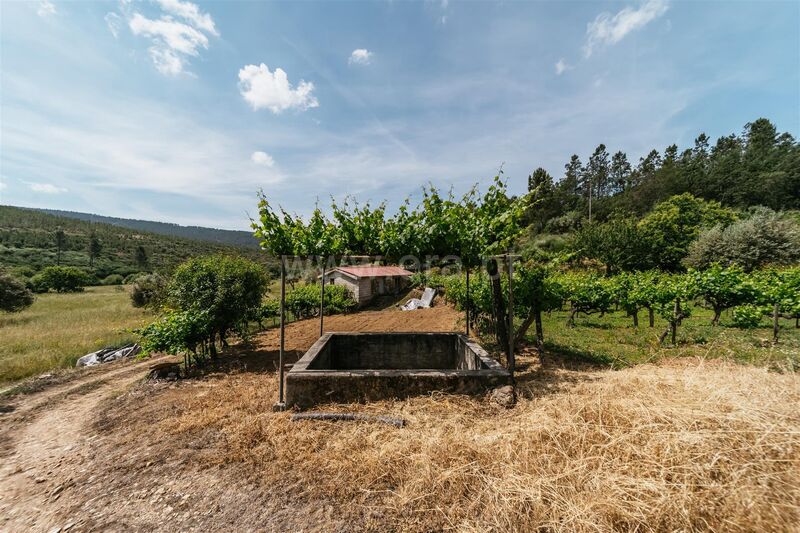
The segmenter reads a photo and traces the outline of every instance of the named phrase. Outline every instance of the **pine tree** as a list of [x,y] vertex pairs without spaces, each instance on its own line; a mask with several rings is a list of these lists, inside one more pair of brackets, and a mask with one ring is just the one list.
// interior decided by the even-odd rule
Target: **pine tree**
[[55,233],[55,242],[57,250],[57,265],[61,264],[62,251],[66,248],[66,236],[63,230],[59,229]]
[[143,269],[147,267],[148,261],[148,257],[146,252],[143,246],[139,245],[136,249],[135,255],[135,259],[137,266]]
[[94,266],[94,260],[98,257],[100,252],[102,249],[102,245],[94,232],[90,235],[88,247],[89,259],[89,266],[92,267]]

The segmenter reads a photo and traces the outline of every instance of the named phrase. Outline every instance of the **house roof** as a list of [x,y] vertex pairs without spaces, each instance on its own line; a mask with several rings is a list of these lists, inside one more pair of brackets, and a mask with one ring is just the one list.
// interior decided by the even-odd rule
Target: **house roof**
[[356,278],[388,277],[395,276],[411,276],[412,272],[406,270],[400,267],[394,266],[377,266],[366,265],[362,266],[351,266],[337,267],[330,272],[338,271]]

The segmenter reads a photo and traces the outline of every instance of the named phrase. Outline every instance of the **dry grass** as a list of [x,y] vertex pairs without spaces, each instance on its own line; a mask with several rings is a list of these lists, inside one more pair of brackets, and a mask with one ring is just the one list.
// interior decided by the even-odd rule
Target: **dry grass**
[[240,373],[157,391],[151,396],[137,395],[104,422],[113,446],[135,447],[147,441],[149,450],[193,449],[192,468],[206,469],[210,463],[245,468],[253,478],[286,494],[286,501],[300,510],[310,502],[337,502],[336,514],[367,529],[417,531],[601,531],[620,530],[791,531],[800,523],[800,380],[795,374],[783,375],[720,361],[685,360],[612,371],[530,366],[520,377],[521,400],[514,410],[501,410],[480,399],[440,395],[402,401],[327,408],[404,417],[410,423],[403,430],[369,423],[288,422],[288,414],[269,412],[276,393],[274,374]]

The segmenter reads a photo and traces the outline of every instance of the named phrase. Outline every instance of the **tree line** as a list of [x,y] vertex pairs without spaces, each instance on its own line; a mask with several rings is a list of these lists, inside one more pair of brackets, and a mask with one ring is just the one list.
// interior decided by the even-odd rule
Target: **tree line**
[[528,178],[528,190],[535,195],[537,207],[528,213],[528,221],[538,232],[563,233],[577,228],[583,219],[590,221],[603,221],[619,211],[636,216],[644,215],[656,204],[670,197],[687,193],[699,198],[715,201],[727,207],[744,208],[752,206],[766,206],[776,211],[800,208],[800,145],[788,132],[781,133],[767,118],[760,118],[745,125],[743,132],[721,137],[712,145],[709,137],[703,132],[695,139],[694,146],[680,150],[674,143],[661,152],[655,148],[636,162],[631,162],[625,152],[617,151],[612,154],[604,144],[600,144],[584,163],[577,153],[566,163],[563,177],[557,181],[543,168],[536,169]]

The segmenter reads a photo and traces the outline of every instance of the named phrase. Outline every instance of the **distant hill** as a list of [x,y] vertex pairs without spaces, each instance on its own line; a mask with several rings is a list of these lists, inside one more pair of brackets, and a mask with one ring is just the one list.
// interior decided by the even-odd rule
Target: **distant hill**
[[178,224],[112,217],[85,213],[49,209],[25,208],[32,210],[44,212],[57,216],[92,222],[98,222],[141,231],[202,241],[258,249],[260,245],[251,232],[219,229],[195,226],[182,226]]
[[[243,247],[211,240],[200,240],[130,228],[120,225],[82,219],[75,216],[58,216],[57,212],[0,205],[0,268],[5,268],[23,277],[27,277],[47,266],[57,264],[56,231],[63,230],[66,243],[61,254],[61,264],[84,268],[100,279],[112,274],[126,275],[143,271],[167,272],[190,257],[218,253],[245,256],[275,271],[277,264],[249,242]],[[195,234],[200,235],[204,230],[208,236],[247,233],[203,228],[188,228],[175,225],[118,219],[110,219],[128,223],[152,224],[156,227],[184,230],[199,230]],[[89,244],[92,233],[99,239],[101,250],[90,266]],[[96,218],[106,220],[107,216]]]

